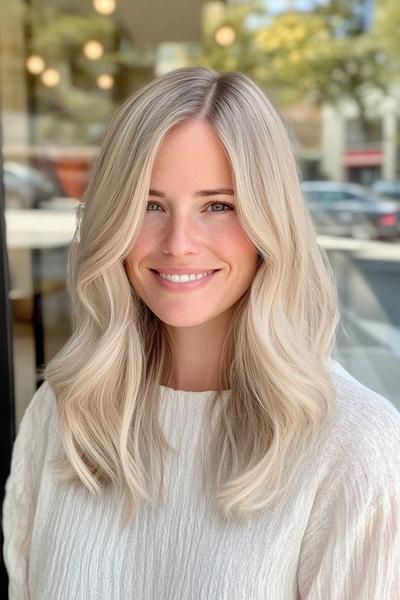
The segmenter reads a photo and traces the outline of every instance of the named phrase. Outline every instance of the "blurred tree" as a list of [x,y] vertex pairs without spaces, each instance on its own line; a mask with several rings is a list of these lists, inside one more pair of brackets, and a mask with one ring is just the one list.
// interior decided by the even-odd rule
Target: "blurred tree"
[[276,18],[271,26],[258,32],[257,41],[268,59],[266,76],[276,85],[282,88],[282,92],[288,100],[294,100],[306,96],[319,105],[326,103],[336,105],[345,99],[351,99],[358,107],[360,123],[366,137],[368,137],[370,125],[366,113],[366,97],[369,91],[379,89],[386,93],[391,83],[391,77],[386,65],[387,59],[381,37],[373,33],[359,31],[356,27],[356,23],[351,27],[351,16],[347,22],[341,13],[334,15],[316,11],[312,14],[287,13]]
[[[34,90],[37,100],[37,110],[41,115],[38,133],[47,140],[77,141],[90,143],[97,140],[103,129],[104,123],[111,114],[119,100],[118,85],[118,74],[126,67],[146,68],[154,63],[155,55],[147,49],[136,48],[129,37],[112,19],[94,13],[70,14],[61,11],[51,3],[34,7],[26,7],[25,18],[29,35],[27,42],[27,53],[41,56],[48,67],[55,68],[60,72],[61,78],[59,84],[53,87],[45,86],[39,76],[34,76]],[[104,50],[103,54],[95,60],[88,58],[83,51],[85,44],[93,40],[99,42]],[[102,90],[97,83],[97,78],[104,74],[110,75],[115,79],[112,89]]]
[[[265,53],[257,42],[254,28],[250,24],[250,20],[255,18],[261,21],[267,16],[265,7],[256,2],[225,6],[221,3],[211,2],[205,7],[203,23],[203,37],[201,50],[194,60],[194,64],[211,67],[219,72],[239,71],[250,76],[262,87],[269,83],[263,71],[258,69],[264,60]],[[230,30],[233,35],[225,35],[226,41],[222,37],[221,44],[218,35]]]
[[[397,65],[399,45],[400,5],[398,0],[379,0],[378,17],[370,29],[370,18],[367,26],[364,12],[365,0],[332,0],[328,5],[318,6],[310,12],[285,12],[267,21],[268,12],[258,4],[227,7],[214,22],[205,27],[202,63],[221,71],[240,70],[250,75],[265,89],[272,90],[279,102],[285,104],[293,103],[306,97],[319,106],[324,103],[336,105],[345,99],[353,100],[358,108],[361,127],[367,139],[370,132],[370,123],[367,117],[366,96],[372,90],[380,90],[386,94],[398,76]],[[233,29],[235,37],[230,46],[222,47],[216,39],[216,32],[226,25]],[[263,15],[266,23],[254,29],[249,27],[248,19],[251,14]]]
[[400,63],[400,5],[399,0],[376,0],[375,21],[374,31],[381,41],[382,45],[388,54],[392,65],[397,69],[397,74]]

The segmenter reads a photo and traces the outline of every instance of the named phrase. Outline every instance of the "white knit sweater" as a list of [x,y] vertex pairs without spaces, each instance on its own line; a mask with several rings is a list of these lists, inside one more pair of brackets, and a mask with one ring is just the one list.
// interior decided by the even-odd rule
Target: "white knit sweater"
[[127,530],[121,532],[121,501],[111,493],[100,500],[93,498],[85,488],[56,482],[48,470],[48,461],[58,453],[60,446],[54,393],[46,381],[37,391],[23,417],[15,444],[3,508],[4,556],[10,580],[8,600],[400,600],[400,414],[389,401],[365,387],[332,360],[332,375],[337,391],[337,412],[329,427],[322,431],[315,452],[298,473],[294,484],[276,506],[260,513],[246,523],[225,525],[206,502],[201,490],[201,471],[198,448],[201,418],[209,392],[190,392],[161,387],[162,397],[161,424],[168,439],[180,452],[168,455],[165,475],[168,500],[160,509],[150,508],[145,503]]

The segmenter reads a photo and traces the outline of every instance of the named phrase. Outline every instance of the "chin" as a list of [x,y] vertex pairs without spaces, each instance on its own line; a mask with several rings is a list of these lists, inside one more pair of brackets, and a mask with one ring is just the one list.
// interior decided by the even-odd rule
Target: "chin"
[[173,327],[181,328],[186,327],[193,327],[201,325],[213,319],[213,316],[205,316],[201,318],[197,317],[197,318],[192,315],[185,317],[181,314],[175,317],[171,316],[161,315],[157,315],[160,320],[166,325]]

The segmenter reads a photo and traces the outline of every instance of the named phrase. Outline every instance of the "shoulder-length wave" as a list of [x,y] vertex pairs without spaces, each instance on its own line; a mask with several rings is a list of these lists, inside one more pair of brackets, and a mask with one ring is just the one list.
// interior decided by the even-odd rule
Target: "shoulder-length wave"
[[156,482],[163,497],[164,453],[171,450],[158,421],[160,384],[170,381],[171,347],[164,326],[135,293],[127,277],[124,261],[140,229],[146,209],[153,161],[164,137],[172,127],[189,119],[202,119],[219,135],[232,168],[239,220],[261,256],[252,285],[238,303],[227,331],[220,366],[220,389],[231,389],[231,394],[211,394],[204,417],[203,474],[204,489],[225,518],[244,517],[269,505],[284,489],[322,427],[332,415],[335,405],[335,390],[330,377],[329,365],[338,321],[337,296],[333,275],[324,251],[318,246],[312,222],[301,192],[297,168],[282,121],[263,92],[249,77],[237,72],[220,74],[206,67],[179,68],[150,82],[123,103],[107,126],[84,198],[84,214],[69,253],[67,283],[73,310],[73,333],[65,345],[43,371],[57,398],[61,438],[65,454],[54,461],[55,472],[64,480],[80,482],[96,495],[109,486],[128,493],[128,523],[144,499],[153,502]]

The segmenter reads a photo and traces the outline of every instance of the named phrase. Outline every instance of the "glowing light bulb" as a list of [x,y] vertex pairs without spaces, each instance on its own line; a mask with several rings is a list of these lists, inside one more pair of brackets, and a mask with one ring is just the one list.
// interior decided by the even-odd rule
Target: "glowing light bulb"
[[216,32],[214,37],[218,44],[222,46],[226,47],[230,45],[235,41],[236,35],[234,29],[230,26],[225,25],[219,28]]
[[44,85],[48,87],[55,87],[59,83],[61,78],[60,74],[58,70],[53,68],[49,68],[44,71],[41,76],[41,80]]
[[90,59],[91,60],[96,60],[100,58],[103,54],[104,52],[104,48],[101,43],[95,40],[89,40],[84,46],[83,51],[86,57]]
[[114,78],[110,75],[106,74],[102,74],[96,79],[98,87],[104,90],[107,90],[113,87],[114,83]]
[[93,6],[96,11],[97,12],[102,15],[109,15],[113,13],[116,7],[116,1],[114,0],[93,0]]
[[27,59],[26,64],[27,68],[30,73],[35,74],[40,74],[45,68],[45,62],[41,56],[37,55],[32,55]]

